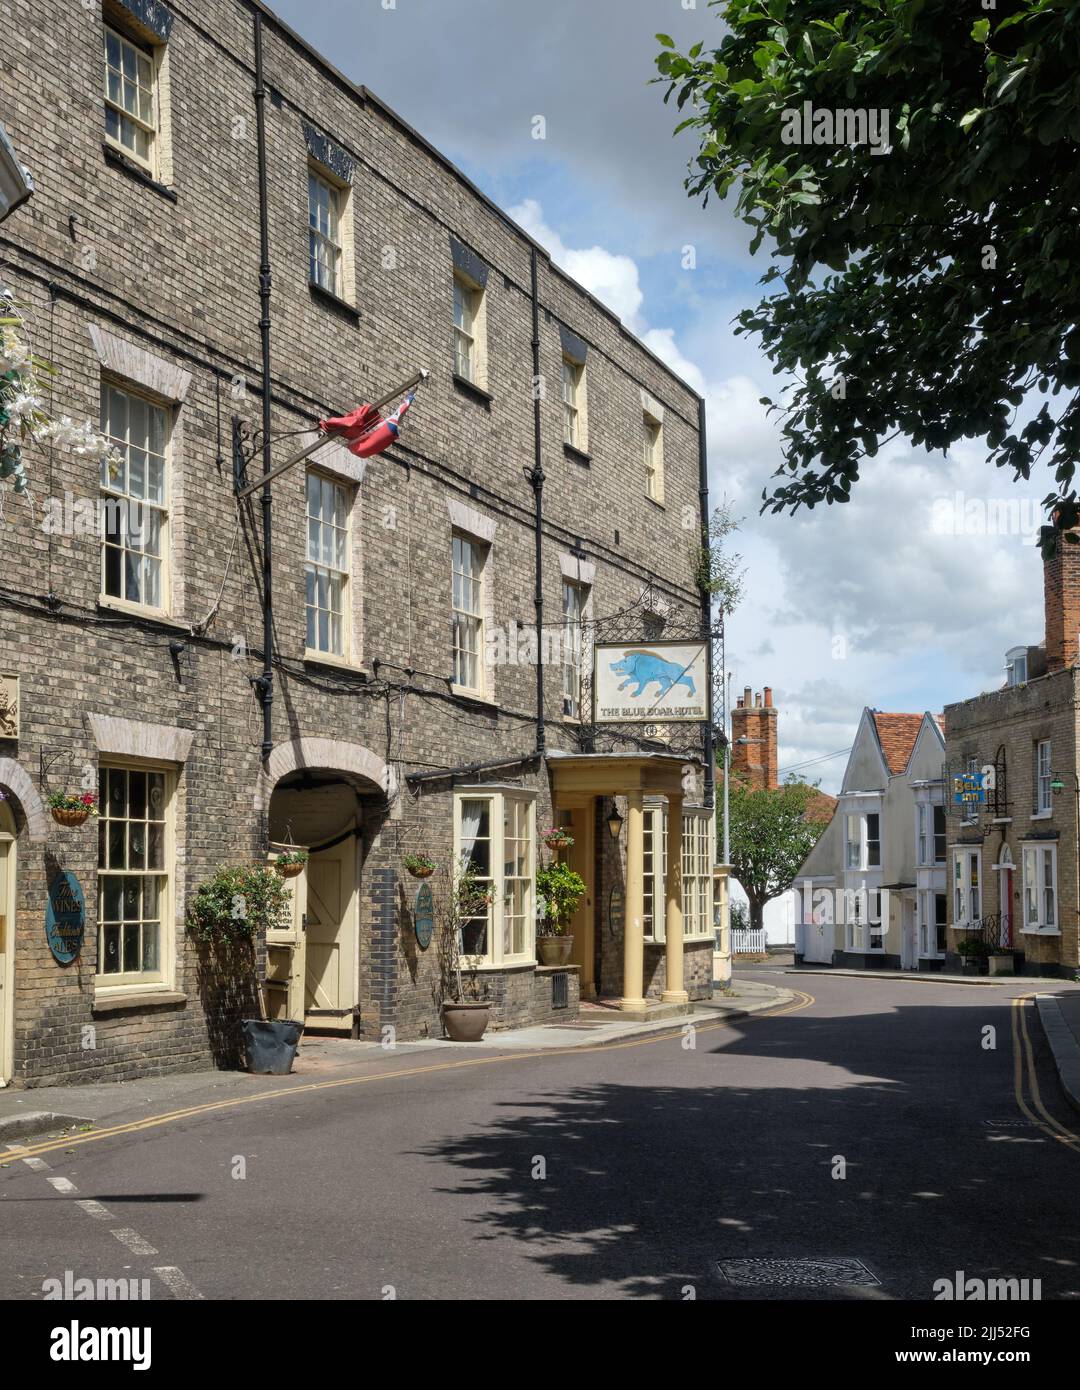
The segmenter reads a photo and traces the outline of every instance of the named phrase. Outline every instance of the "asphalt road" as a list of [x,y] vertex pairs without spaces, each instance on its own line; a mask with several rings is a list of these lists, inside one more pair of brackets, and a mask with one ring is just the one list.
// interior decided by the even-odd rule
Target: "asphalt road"
[[[153,1297],[372,1299],[861,1299],[932,1298],[935,1280],[955,1277],[1042,1279],[1042,1299],[1080,1298],[1080,1232],[1075,1217],[1080,1145],[1052,1127],[1080,1136],[1080,1118],[1063,1104],[1034,1012],[1026,1014],[1044,1117],[1021,1065],[1023,1111],[1017,1103],[1012,998],[1025,990],[1022,980],[1005,988],[775,974],[765,969],[752,975],[814,996],[805,1008],[697,1031],[693,1049],[679,1035],[565,1055],[509,1056],[424,1052],[377,1066],[401,1075],[242,1103],[0,1169],[0,1298],[41,1300],[44,1280],[147,1278]],[[789,1282],[817,1275],[851,1277],[828,1262],[855,1260],[874,1284]],[[817,1262],[790,1266],[731,1265],[746,1260]]]

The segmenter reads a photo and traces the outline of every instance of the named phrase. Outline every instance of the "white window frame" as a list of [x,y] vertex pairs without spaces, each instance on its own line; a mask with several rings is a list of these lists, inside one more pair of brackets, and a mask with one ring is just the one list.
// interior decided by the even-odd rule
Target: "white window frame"
[[1053,803],[1051,785],[1053,776],[1052,767],[1052,743],[1050,739],[1043,739],[1035,741],[1033,754],[1034,762],[1033,768],[1034,802],[1032,819],[1049,818],[1053,813]]
[[[100,498],[104,513],[101,526],[99,588],[100,602],[132,612],[159,615],[170,612],[171,583],[170,546],[173,410],[147,394],[103,376],[101,383],[100,429],[125,460],[118,468],[108,459],[101,461],[99,482]],[[150,510],[158,519],[158,555],[148,554],[145,548],[131,544],[131,503]],[[140,593],[146,593],[147,558],[159,562],[157,604],[127,597],[128,556],[139,556]],[[132,402],[146,411],[145,445],[131,444]],[[109,594],[107,587],[109,552],[119,551],[121,595]],[[160,501],[145,495],[149,490],[151,457],[161,460]],[[133,453],[142,456],[142,497],[131,491]],[[124,398],[124,435],[116,433],[112,396]],[[162,449],[152,449],[153,438],[152,421],[155,414],[161,417]],[[119,545],[113,541],[110,524],[114,508],[119,508]],[[147,515],[136,513],[136,517],[145,525]]]
[[[96,998],[135,993],[168,991],[174,976],[175,952],[174,905],[176,888],[175,821],[176,773],[174,766],[164,763],[104,757],[99,764],[99,853],[96,873],[98,950],[94,989]],[[105,880],[137,878],[143,880],[158,877],[158,961],[156,971],[104,972],[106,926],[105,909]],[[101,864],[101,857],[110,858],[110,827],[119,822],[126,826],[162,824],[163,849],[161,870],[117,868]],[[147,780],[147,806],[149,810],[149,784],[151,775],[162,778],[164,804],[162,817],[135,819],[110,817],[108,790],[112,773],[125,773],[125,791],[130,795],[130,774],[144,774]],[[132,837],[130,829],[125,833],[125,861],[131,857]],[[143,855],[149,858],[148,829]],[[123,951],[122,919],[120,945]]]
[[339,299],[345,299],[343,283],[345,206],[348,190],[335,183],[314,163],[308,163],[309,259],[309,281],[321,289]]
[[658,505],[664,505],[664,471],[663,422],[645,409],[642,416],[643,439],[643,456],[645,476],[645,496]]
[[[484,880],[491,884],[493,898],[488,910],[486,949],[484,953],[462,954],[462,964],[469,969],[494,969],[535,963],[537,847],[535,793],[526,789],[489,785],[455,788],[453,827],[453,863],[456,870],[463,865],[462,808],[466,801],[488,801],[490,871]],[[505,950],[504,933],[507,917],[505,862],[505,810],[511,801],[525,807],[527,840],[526,871],[523,877],[514,877],[524,885],[523,898],[524,931],[522,951]]]
[[563,608],[564,622],[562,638],[563,706],[563,718],[569,721],[580,722],[582,715],[581,707],[583,679],[582,665],[584,625],[589,596],[589,586],[563,578]]
[[[965,846],[954,849],[953,858],[951,890],[953,906],[953,926],[959,930],[970,931],[977,927],[983,916],[984,897],[980,847]],[[974,880],[974,891],[977,899],[976,910],[972,915],[972,863],[975,867]]]
[[[107,121],[109,112],[116,113],[119,135],[111,134],[106,123],[104,138],[107,144],[157,178],[161,129],[159,61],[156,49],[132,38],[107,20],[102,20],[103,98]],[[137,113],[129,110],[123,98],[125,83],[131,80],[124,75],[124,49],[129,50],[134,55],[136,103],[141,108]],[[124,130],[129,127],[147,136],[147,153],[143,154],[123,140]],[[109,61],[109,37],[120,45],[120,70],[113,68]],[[110,95],[110,75],[115,73],[120,78],[120,99]],[[137,99],[140,93],[147,93],[150,105],[148,120]],[[141,78],[148,74],[148,82],[144,83]]]
[[666,883],[668,868],[667,836],[668,832],[668,808],[665,802],[647,801],[643,808],[643,939],[659,944],[666,940]]
[[[452,532],[451,578],[452,628],[452,686],[455,691],[486,699],[486,615],[488,568],[490,544],[455,528]],[[459,547],[462,560],[467,550],[475,559],[475,571],[468,573],[459,565]],[[475,608],[464,607],[466,585],[475,585]],[[475,684],[461,678],[470,674],[468,663],[475,657]],[[475,652],[462,641],[470,633],[475,634]]]
[[561,376],[561,394],[563,410],[563,431],[564,443],[581,452],[585,452],[586,446],[584,435],[583,384],[585,365],[564,354],[562,359]]
[[[312,467],[307,470],[305,481],[305,654],[317,659],[326,657],[348,663],[352,658],[352,552],[353,540],[352,513],[355,490],[340,479],[318,468]],[[330,636],[332,624],[328,618],[328,646],[321,646],[319,638],[319,615],[325,611],[331,619],[335,614],[332,606],[324,608],[319,601],[319,579],[325,574],[328,597],[332,597],[332,581],[336,575],[341,581],[341,604],[338,616],[340,627],[340,650],[336,649]],[[311,490],[313,481],[320,486],[320,507],[329,489],[335,502],[340,499],[343,524],[313,515],[311,509]],[[343,546],[344,568],[325,559],[325,534],[328,529],[333,539]],[[312,554],[312,525],[319,529],[319,557]],[[315,614],[314,630],[315,642],[311,642],[313,610]]]
[[1027,683],[1028,677],[1027,667],[1028,659],[1026,648],[1015,648],[1006,653],[1007,685],[1013,687]]
[[[1024,934],[1060,935],[1060,907],[1057,872],[1057,842],[1022,841],[1020,846],[1022,873],[1021,893],[1023,906],[1023,929]],[[1049,884],[1047,880],[1047,866],[1049,866]]]
[[486,389],[487,380],[486,365],[486,289],[456,269],[453,275],[453,372],[462,380],[482,390]]
[[946,947],[937,947],[937,898],[943,898],[945,907],[945,920],[942,925],[947,926],[948,895],[938,888],[930,887],[920,889],[917,895],[917,920],[918,956],[924,959],[939,959],[944,958]]
[[[886,913],[888,900],[883,889],[876,885],[864,881],[853,888],[845,888],[844,900],[845,949],[851,953],[881,955],[885,953],[888,924]],[[875,895],[878,900],[878,923],[872,922]],[[880,944],[875,946],[872,942],[875,936],[880,937]],[[865,906],[865,918],[860,910]]]
[[[852,812],[845,813],[844,868],[849,871],[865,871],[881,869],[881,828],[882,814],[880,810],[874,811]],[[872,815],[877,818],[877,837],[870,838],[868,820]],[[877,844],[877,858],[875,862],[870,862],[870,846]],[[852,837],[853,828],[857,834],[857,839]]]
[[712,838],[715,824],[713,813],[705,808],[684,807],[682,814],[683,861],[682,904],[684,940],[714,939],[713,914]]

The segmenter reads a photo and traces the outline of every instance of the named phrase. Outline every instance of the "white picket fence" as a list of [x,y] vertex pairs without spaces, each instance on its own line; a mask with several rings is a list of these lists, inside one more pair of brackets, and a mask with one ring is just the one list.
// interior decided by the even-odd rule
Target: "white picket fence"
[[767,954],[766,935],[764,928],[755,929],[749,928],[733,928],[731,932],[731,949],[733,955],[746,954]]

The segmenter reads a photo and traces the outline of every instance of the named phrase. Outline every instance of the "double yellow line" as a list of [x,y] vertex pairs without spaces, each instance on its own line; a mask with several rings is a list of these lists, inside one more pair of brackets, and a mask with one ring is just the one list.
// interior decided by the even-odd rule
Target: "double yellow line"
[[[367,1075],[287,1086],[189,1107],[102,1129],[90,1133],[69,1135],[25,1146],[11,1146],[0,1152],[5,1160],[21,1160],[156,1128],[188,1118],[251,1104],[330,1089],[362,1085],[399,1078],[521,1061],[543,1057],[575,1056],[600,1051],[607,1052],[651,1045],[677,1037],[686,1023],[673,1025],[672,1030],[622,1042],[600,1043],[591,1046],[543,1049],[394,1069]],[[737,1021],[748,1022],[755,1019],[780,1017],[801,1011],[815,1002],[814,996],[793,989],[796,999],[773,1010],[764,1010]],[[707,1024],[694,1023],[696,1034],[731,1026],[734,1020],[723,1019]]]
[[[1064,1144],[1075,1152],[1080,1152],[1080,1136],[1057,1121],[1048,1111],[1042,1101],[1034,1060],[1033,1050],[1027,1024],[1028,1005],[1034,1003],[1034,995],[1029,994],[1013,998],[1011,1012],[1013,1047],[1013,1083],[1016,1102],[1021,1111],[1038,1129],[1049,1137]],[[1029,1106],[1025,1097],[1024,1086],[1025,1071],[1032,1104],[1037,1115]]]

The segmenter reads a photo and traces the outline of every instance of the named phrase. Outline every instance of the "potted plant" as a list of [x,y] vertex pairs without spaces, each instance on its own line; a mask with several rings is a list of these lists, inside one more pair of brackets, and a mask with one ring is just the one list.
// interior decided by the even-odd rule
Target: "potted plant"
[[290,1072],[304,1026],[303,1022],[267,1019],[262,987],[257,977],[256,945],[268,930],[285,926],[290,912],[290,893],[275,865],[233,865],[219,867],[211,878],[197,889],[187,911],[187,930],[196,940],[219,954],[222,964],[238,952],[242,972],[254,988],[260,1017],[240,1020],[246,1070],[260,1073],[283,1074]]
[[989,972],[990,976],[1001,975],[1011,975],[1015,973],[1015,965],[1013,952],[1011,948],[1003,947],[992,948],[988,957]]
[[292,849],[281,852],[277,855],[274,862],[274,867],[283,878],[293,878],[299,876],[308,862],[309,858],[308,850],[300,849]]
[[571,847],[575,843],[573,838],[564,828],[552,826],[544,831],[541,838],[546,847],[554,852]]
[[984,973],[990,950],[985,941],[978,937],[966,937],[957,944],[957,953],[962,957],[962,973],[966,975],[979,975]]
[[437,992],[444,1029],[451,1041],[476,1042],[484,1036],[490,1017],[490,1000],[480,996],[475,973],[467,991],[462,970],[463,930],[467,922],[487,914],[492,898],[491,887],[479,879],[474,865],[464,862],[456,877],[451,876],[443,904],[437,911],[439,922],[439,977]]
[[536,880],[538,893],[544,905],[545,930],[537,933],[537,946],[542,964],[549,966],[565,965],[569,959],[574,937],[568,933],[569,923],[587,887],[582,878],[566,864],[555,862],[538,870]]
[[98,814],[96,795],[92,793],[73,794],[61,791],[50,793],[47,800],[55,822],[66,827],[78,827],[85,823],[89,816]]
[[436,860],[425,854],[409,854],[404,857],[403,861],[405,869],[414,877],[420,879],[426,879],[432,876],[438,866]]

